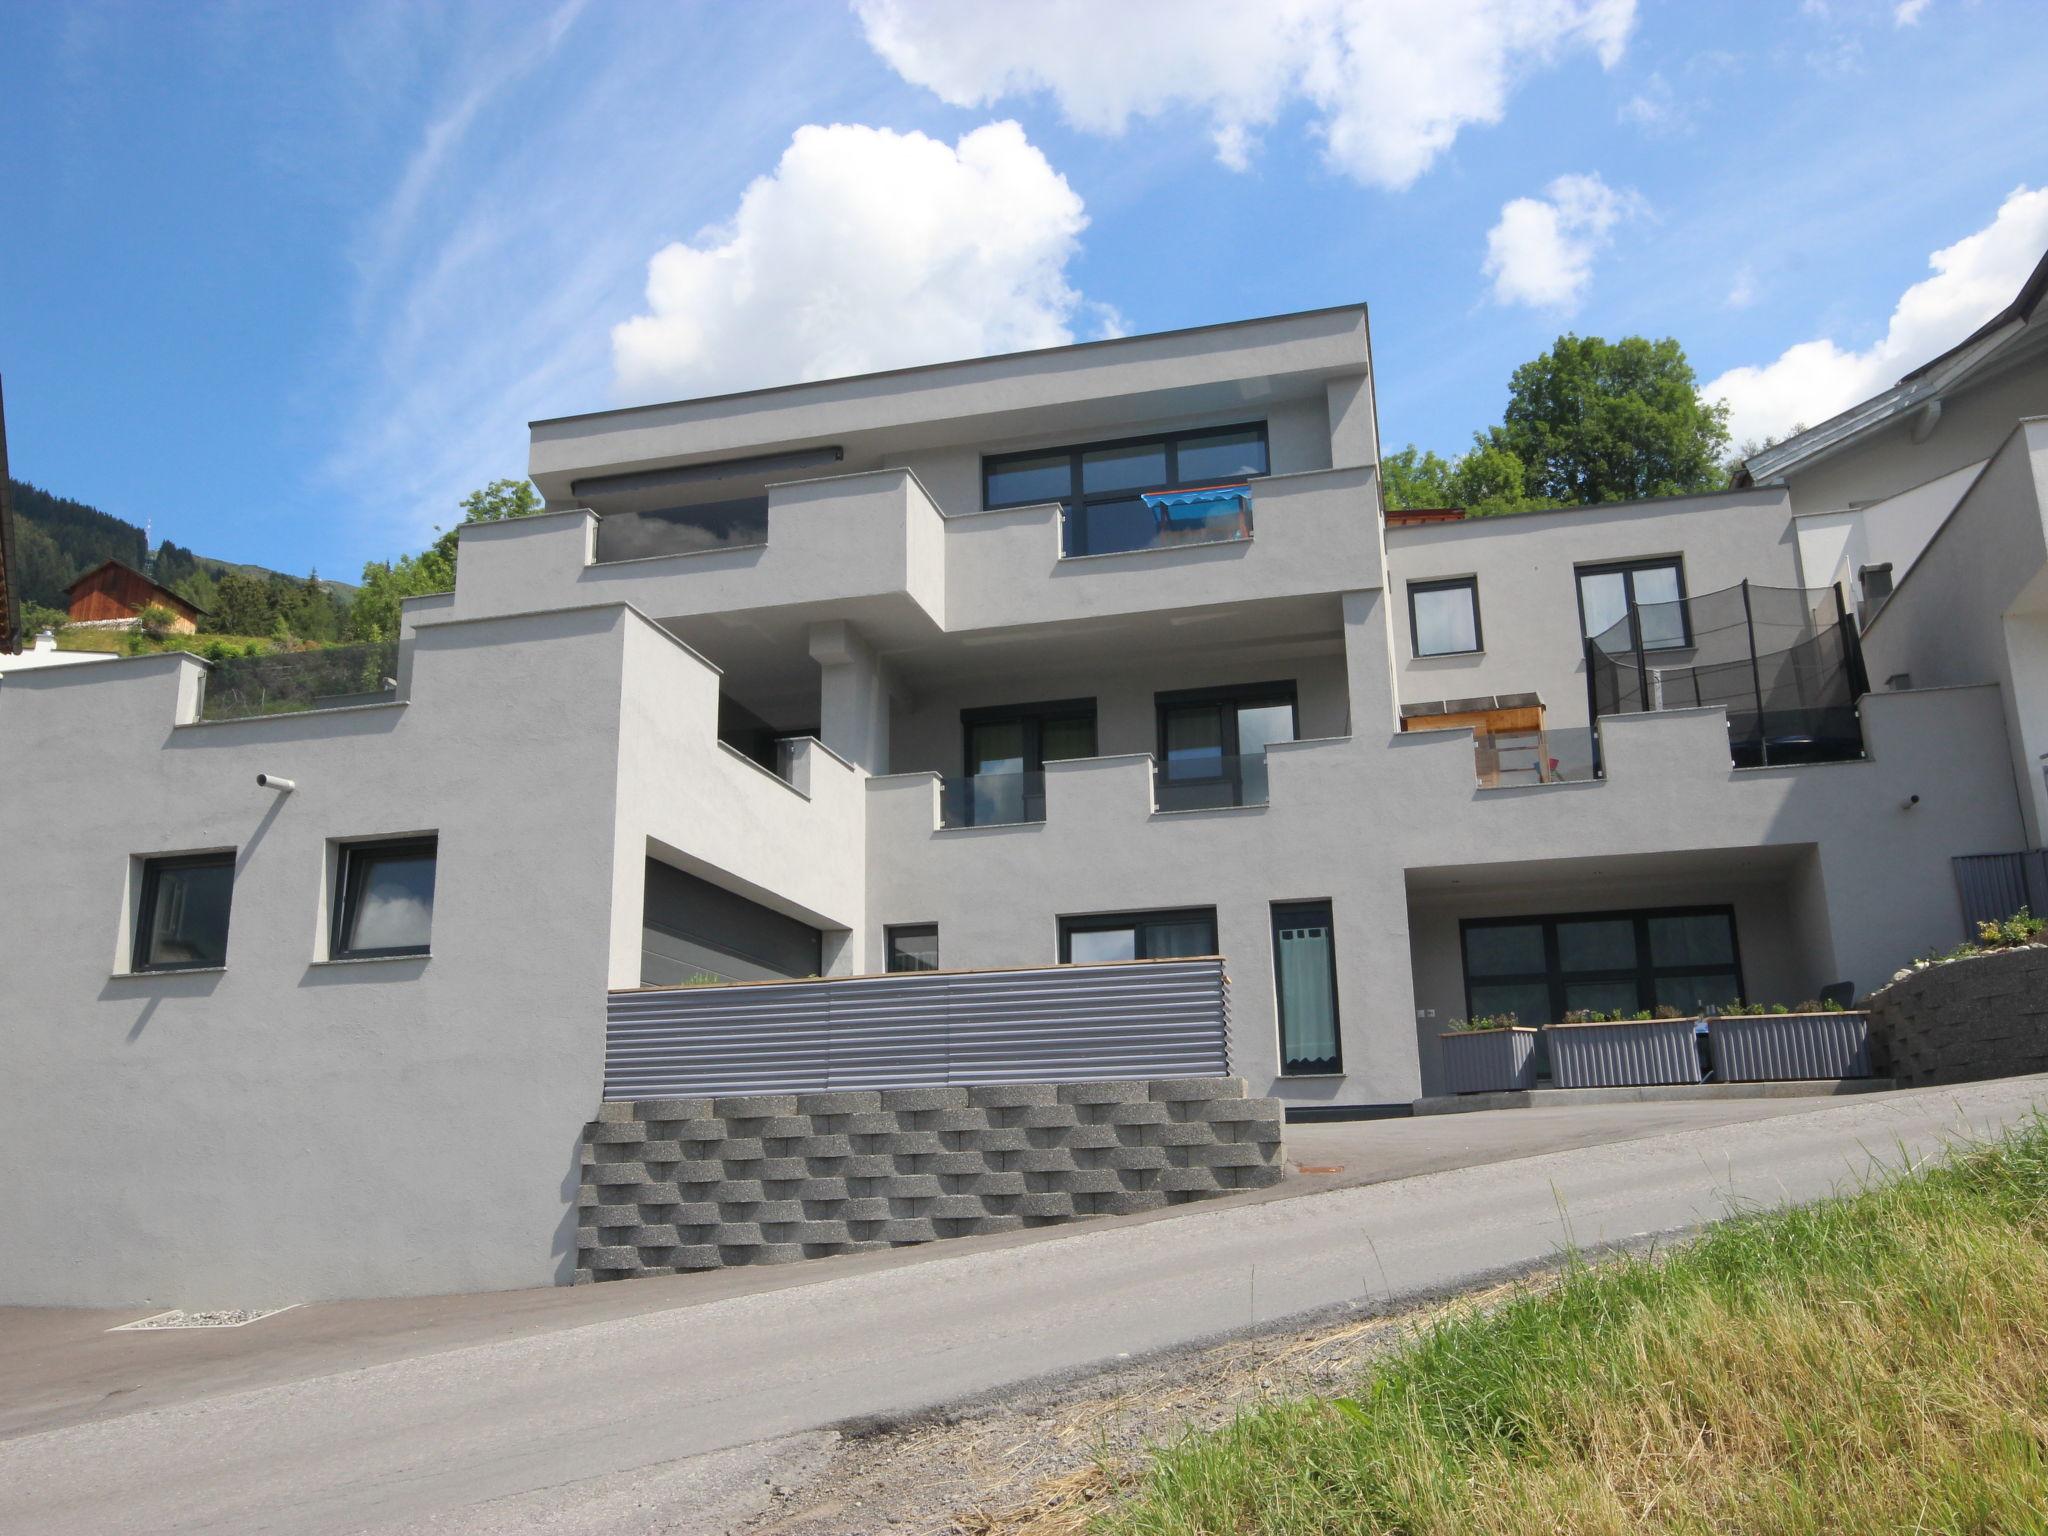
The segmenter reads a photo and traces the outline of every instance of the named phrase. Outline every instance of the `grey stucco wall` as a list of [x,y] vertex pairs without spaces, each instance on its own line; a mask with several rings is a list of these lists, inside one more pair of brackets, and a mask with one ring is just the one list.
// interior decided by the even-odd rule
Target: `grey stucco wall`
[[1870,1029],[1879,1069],[1904,1085],[1921,1086],[2048,1071],[2048,945],[1956,960],[1916,970],[1876,991],[1868,1000]]
[[1284,1174],[1281,1105],[1247,1098],[1242,1079],[1198,1078],[847,1091],[731,1098],[607,1103],[583,1134],[578,1280],[605,1280],[735,1265],[777,1263],[1148,1210],[1276,1183]]

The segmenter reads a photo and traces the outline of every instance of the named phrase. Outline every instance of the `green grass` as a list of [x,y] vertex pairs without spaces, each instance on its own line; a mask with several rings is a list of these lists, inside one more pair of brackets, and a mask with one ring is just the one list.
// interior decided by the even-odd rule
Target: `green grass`
[[1162,1448],[1132,1498],[1099,1518],[1104,1535],[1505,1532],[2048,1532],[2048,1120],[2020,1132],[1930,1170],[1810,1207],[1738,1218],[1667,1254],[1569,1267],[1556,1287],[1438,1324],[1359,1382],[1350,1397],[1287,1401],[1244,1414],[1230,1427]]
[[[143,637],[135,637],[142,650],[135,654],[148,654],[166,651],[186,651],[202,655],[208,645],[217,642],[240,654],[253,647],[266,654],[280,649],[276,642],[266,637],[206,634],[175,634],[156,641]],[[130,655],[132,631],[66,627],[56,633],[58,651],[99,652]]]

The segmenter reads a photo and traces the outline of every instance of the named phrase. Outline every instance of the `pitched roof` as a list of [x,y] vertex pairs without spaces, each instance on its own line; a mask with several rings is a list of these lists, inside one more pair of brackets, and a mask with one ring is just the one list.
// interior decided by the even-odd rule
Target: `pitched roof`
[[117,558],[109,558],[82,573],[65,587],[67,594],[75,591],[93,577],[110,567],[125,571],[181,607],[197,614],[203,614],[207,611],[192,601]]

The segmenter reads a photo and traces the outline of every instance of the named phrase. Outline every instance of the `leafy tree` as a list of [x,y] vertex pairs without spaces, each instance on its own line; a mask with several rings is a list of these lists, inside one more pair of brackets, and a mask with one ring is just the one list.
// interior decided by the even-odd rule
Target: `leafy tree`
[[20,618],[22,633],[25,639],[31,639],[43,630],[59,631],[69,622],[67,610],[47,606],[32,600],[26,600],[21,606]]
[[205,627],[211,632],[240,635],[265,635],[270,633],[277,617],[274,597],[269,583],[261,577],[238,571],[229,571],[219,579]]
[[1727,483],[1723,463],[1729,444],[1726,404],[1700,400],[1696,375],[1676,340],[1627,337],[1617,342],[1568,334],[1559,338],[1550,351],[1517,368],[1509,383],[1510,400],[1501,426],[1492,428],[1480,441],[1521,461],[1527,494],[1561,504],[1588,504],[1717,490]]
[[454,587],[459,530],[462,525],[531,515],[544,509],[542,500],[530,482],[501,479],[468,494],[460,504],[465,515],[455,527],[439,531],[434,543],[416,555],[401,556],[395,561],[371,561],[364,566],[362,583],[350,607],[346,625],[347,637],[360,642],[392,637],[399,633],[400,607],[403,598],[447,591]]
[[1472,516],[1488,516],[1549,506],[1555,503],[1527,494],[1525,470],[1519,460],[1482,437],[1468,453],[1450,461],[1412,445],[1383,457],[1381,465],[1383,500],[1389,510],[1460,507]]
[[152,640],[161,641],[174,632],[177,616],[168,606],[151,602],[137,612],[137,628],[140,633]]
[[1809,429],[1805,423],[1797,423],[1782,434],[1768,434],[1760,438],[1748,438],[1736,446],[1725,465],[1726,482],[1729,487],[1734,488],[1744,473],[1747,460]]
[[1382,497],[1385,507],[1390,510],[1442,508],[1457,505],[1451,486],[1454,464],[1432,451],[1423,451],[1412,443],[1396,452],[1383,455],[1380,464]]

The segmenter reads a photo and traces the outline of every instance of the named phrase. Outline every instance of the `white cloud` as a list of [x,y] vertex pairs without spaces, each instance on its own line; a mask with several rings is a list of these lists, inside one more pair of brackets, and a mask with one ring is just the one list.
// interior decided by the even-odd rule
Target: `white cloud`
[[1549,183],[1542,198],[1516,198],[1503,206],[1499,220],[1488,233],[1484,273],[1492,279],[1495,302],[1566,311],[1576,307],[1590,279],[1594,256],[1611,242],[1613,226],[1639,206],[1635,194],[1610,188],[1598,175],[1564,175]]
[[1724,301],[1725,306],[1732,309],[1746,308],[1753,304],[1757,296],[1755,271],[1750,265],[1744,264],[1737,272]]
[[1645,78],[1641,89],[1627,99],[1618,111],[1618,119],[1657,135],[1668,135],[1684,132],[1691,126],[1689,113],[1664,75],[1656,70]]
[[1929,4],[1931,0],[1900,0],[1893,12],[1894,24],[1899,27],[1906,27],[1916,25]]
[[775,170],[748,186],[730,223],[658,251],[648,264],[647,311],[612,329],[617,390],[627,398],[712,393],[787,380],[825,378],[921,362],[1066,343],[1081,300],[1064,276],[1086,222],[1082,201],[1012,121],[976,128],[952,146],[919,133],[843,125],[798,128]]
[[1889,387],[1902,375],[1949,348],[2010,302],[2048,245],[2048,189],[2019,188],[2009,195],[1988,227],[1930,255],[1934,275],[1908,288],[1893,310],[1885,335],[1863,351],[1843,349],[1830,339],[1809,340],[1789,348],[1771,363],[1730,369],[1704,385],[1702,396],[1729,402],[1731,434],[1737,443],[1780,435],[1796,423],[1821,422]]
[[1069,123],[1090,132],[1116,134],[1132,119],[1181,109],[1205,115],[1218,160],[1236,170],[1248,165],[1253,138],[1297,98],[1311,104],[1329,165],[1359,181],[1398,189],[1414,182],[1469,125],[1498,123],[1520,78],[1572,51],[1590,51],[1608,68],[1619,60],[1634,22],[1635,0],[1119,0],[1032,0],[1031,4],[973,5],[947,0],[853,0],[870,44],[900,75],[959,107],[981,107],[1013,95],[1049,90]]

